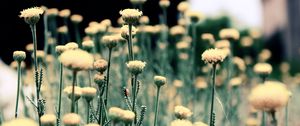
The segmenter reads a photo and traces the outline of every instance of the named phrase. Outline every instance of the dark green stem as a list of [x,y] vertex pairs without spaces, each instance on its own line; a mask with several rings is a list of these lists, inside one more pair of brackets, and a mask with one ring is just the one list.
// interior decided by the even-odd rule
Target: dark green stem
[[57,126],[61,125],[60,124],[61,108],[61,99],[63,84],[63,65],[64,64],[60,63],[60,75],[59,88],[59,92],[58,107],[57,122],[56,121],[57,125]]
[[214,103],[214,99],[215,87],[215,83],[216,69],[216,64],[213,64],[213,71],[212,80],[211,95],[211,102],[210,117],[210,124],[209,122],[210,126],[212,126],[214,121],[213,118]]
[[112,48],[109,48],[109,55],[108,64],[106,76],[106,88],[105,92],[106,90],[105,101],[104,99],[105,103],[106,108],[107,107],[108,97],[108,93],[109,87],[108,89],[109,83],[109,75],[110,71],[111,57]]
[[272,118],[272,121],[271,122],[272,126],[277,126],[277,122],[276,115],[275,116],[276,111],[274,110],[273,109],[270,113]]
[[155,113],[154,126],[158,125],[157,124],[158,108],[159,104],[159,96],[160,86],[157,86],[157,94],[155,108]]
[[[133,80],[133,88],[132,92],[133,96],[132,110],[135,114],[136,115],[136,110],[135,110],[137,93],[136,94],[137,90],[136,92],[137,88],[137,79],[138,75],[137,74],[135,75],[134,76],[132,80]],[[135,125],[136,121],[136,118],[137,116],[135,116],[134,123]]]
[[129,37],[128,35],[129,39],[128,37],[128,43],[129,57],[129,61],[135,60],[134,59],[134,55],[132,50],[133,46],[132,41],[132,24],[128,24],[129,30]]
[[79,26],[78,25],[80,24],[74,23],[75,35],[77,44],[78,44],[81,49],[82,46],[81,39],[79,31],[79,27],[78,29]]
[[288,102],[285,108],[285,126],[288,126]]
[[17,94],[16,103],[15,114],[15,118],[17,118],[18,114],[18,106],[19,98],[20,88],[20,84],[21,78],[20,80],[21,76],[21,67],[20,69],[21,65],[21,62],[18,61],[18,64],[17,69],[18,73],[17,88]]
[[265,123],[266,117],[265,113],[266,112],[262,111],[262,121],[261,126],[266,126],[266,121]]
[[77,71],[75,69],[73,72],[73,76],[72,91],[71,98],[72,102],[71,103],[71,113],[74,113],[75,111],[75,93],[74,95],[76,82]]
[[87,101],[87,107],[88,105],[87,112],[87,124],[89,124],[89,123],[90,119],[89,121],[90,113],[90,108],[91,106],[90,101]]

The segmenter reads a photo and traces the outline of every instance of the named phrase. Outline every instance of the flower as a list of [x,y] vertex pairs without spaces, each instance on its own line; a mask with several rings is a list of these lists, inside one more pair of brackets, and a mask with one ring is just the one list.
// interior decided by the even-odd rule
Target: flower
[[192,125],[195,126],[208,126],[208,125],[202,122],[198,121],[199,122],[196,122]]
[[206,79],[203,77],[199,77],[201,76],[197,77],[195,83],[195,87],[198,89],[206,89],[208,85],[207,84]]
[[74,50],[78,49],[78,44],[74,42],[70,42],[66,44],[65,43],[65,47],[69,50]]
[[67,113],[69,114],[65,114],[63,117],[63,122],[65,125],[66,126],[78,126],[81,122],[81,118],[78,114],[74,113]]
[[94,69],[101,73],[102,73],[106,70],[108,66],[108,62],[106,60],[102,59],[99,59],[97,60],[93,63]]
[[270,60],[270,58],[272,55],[271,51],[268,49],[263,49],[259,54],[259,61],[262,62],[266,62],[269,58]]
[[101,41],[104,45],[110,49],[111,49],[117,46],[117,43],[121,41],[122,40],[121,36],[115,34],[113,35],[106,35],[102,37],[102,41]]
[[81,15],[77,14],[73,14],[71,17],[71,21],[75,23],[81,23],[83,19],[83,17]]
[[102,74],[95,74],[94,77],[94,82],[99,86],[97,87],[102,87],[100,86],[106,82],[105,80],[105,76]]
[[170,33],[172,36],[183,35],[186,33],[186,30],[183,26],[178,25],[171,27],[170,32]]
[[135,113],[129,110],[124,110],[122,113],[121,120],[125,123],[129,124],[133,122],[135,118]]
[[167,81],[166,77],[162,76],[154,76],[154,82],[157,87],[159,87],[165,85]]
[[57,8],[49,8],[51,9],[47,9],[45,14],[49,17],[54,17],[58,15],[58,13],[59,13]]
[[191,21],[195,23],[204,18],[204,14],[200,12],[196,11],[187,11],[185,14],[186,16],[190,18]]
[[90,123],[85,125],[83,126],[101,126],[98,124],[94,123]]
[[226,57],[226,53],[223,52],[225,51],[216,48],[215,49],[211,49],[205,50],[202,54],[202,60],[206,63],[212,64],[216,64],[222,62],[223,62],[223,61]]
[[59,12],[59,16],[63,18],[67,18],[71,15],[71,11],[68,9],[64,9]]
[[68,50],[63,52],[59,57],[59,61],[66,67],[72,70],[77,70],[75,71],[83,70],[87,70],[92,68],[93,62],[94,60],[92,55],[85,51],[78,49],[74,50]]
[[256,74],[263,75],[269,75],[272,71],[272,66],[270,64],[266,63],[259,63],[255,64],[253,69]]
[[[10,67],[16,70],[18,65],[18,62],[17,61],[13,61],[12,63],[11,61]],[[27,66],[26,65],[24,61],[21,61],[21,67],[20,65],[21,69],[23,69]]]
[[111,107],[110,109],[109,107],[108,114],[108,115],[111,120],[115,122],[119,122],[120,121],[124,111],[123,109],[116,107]]
[[162,8],[166,8],[170,6],[170,1],[168,0],[160,0],[159,2],[159,6]]
[[[84,29],[86,30],[84,30],[87,35],[91,36],[95,35],[98,31],[98,27],[94,26],[90,26],[86,28]],[[98,26],[98,25],[97,24],[97,26]]]
[[245,71],[246,69],[246,64],[244,60],[239,57],[233,57],[233,61],[232,59],[233,63],[234,64],[235,64],[240,71]]
[[82,95],[82,97],[86,99],[87,101],[91,101],[96,95],[97,89],[96,89],[92,87],[85,87],[81,89]]
[[55,48],[57,54],[59,55],[68,49],[63,45],[57,45]]
[[41,16],[44,12],[44,10],[42,8],[38,7],[30,7],[32,8],[25,9],[20,12],[21,14],[19,16],[20,18],[24,18],[25,22],[29,24],[29,25],[33,25],[37,23],[39,21],[40,17],[40,14]]
[[251,47],[253,44],[253,39],[251,37],[247,36],[246,37],[242,37],[241,42],[241,46],[244,47]]
[[146,67],[146,62],[141,61],[137,60],[133,60],[135,61],[130,61],[126,64],[127,66],[127,67],[132,74],[137,75],[141,73],[144,69],[145,65]]
[[46,114],[42,116],[41,115],[40,121],[41,119],[41,124],[45,126],[55,126],[56,122],[56,116],[53,114]]
[[186,50],[190,49],[190,42],[184,41],[179,41],[181,42],[177,42],[176,45],[176,49],[181,50]]
[[[121,28],[121,36],[125,39],[127,39],[129,36],[129,26],[127,25],[123,25]],[[131,29],[132,27],[131,32],[132,36],[135,36],[138,30],[136,27],[132,26]]]
[[267,81],[263,84],[261,84],[252,89],[249,98],[250,104],[256,109],[266,111],[274,111],[280,108],[285,106],[288,102],[289,98],[289,92],[285,85],[283,83],[275,81]]
[[29,43],[31,44],[27,44],[25,48],[26,48],[26,51],[31,52],[33,52],[34,48],[34,47],[33,43]]
[[193,126],[193,124],[188,120],[186,120],[182,119],[184,120],[179,119],[175,119],[177,120],[172,121],[170,125],[171,126]]
[[106,27],[112,26],[110,25],[112,24],[110,19],[105,19],[101,21],[100,24]]
[[83,49],[87,50],[88,51],[93,49],[94,47],[94,41],[90,40],[86,40],[82,42],[82,45]]
[[118,17],[117,23],[121,26],[125,24],[125,22],[122,18],[121,16],[119,19]]
[[149,17],[147,16],[141,16],[139,20],[140,25],[141,24],[144,24],[145,25],[149,23]]
[[192,114],[191,110],[183,106],[175,106],[175,110],[174,111],[176,118],[181,119],[186,119],[192,115]]
[[230,47],[230,42],[227,40],[220,40],[215,43],[215,48],[224,49],[229,49]]
[[239,77],[236,77],[232,78],[229,82],[229,83],[232,87],[236,87],[242,84],[242,79]]
[[68,32],[68,27],[64,25],[64,26],[57,27],[59,28],[57,29],[58,33],[65,34],[69,33]]
[[[75,101],[76,101],[81,97],[82,93],[82,88],[78,87],[79,86],[74,86],[74,91]],[[72,93],[73,87],[72,86],[68,86],[62,91],[67,94],[70,99],[72,98]]]
[[246,121],[246,126],[260,126],[259,120],[255,118],[248,118]]
[[33,120],[29,118],[17,118],[10,121],[6,122],[5,122],[0,126],[38,126],[38,124]]
[[26,56],[26,53],[23,51],[14,51],[13,54],[13,59],[18,62],[20,62],[24,60],[25,60]]
[[178,88],[183,86],[183,82],[181,80],[177,80],[177,79],[173,81],[173,85]]
[[123,10],[122,10],[119,12],[122,17],[122,18],[125,22],[129,24],[133,24],[138,21],[139,17],[141,17],[143,13],[137,9],[125,9]]
[[224,28],[226,29],[222,29],[219,34],[220,38],[225,39],[231,39],[238,40],[240,36],[240,34],[238,30],[233,28]]
[[180,2],[177,6],[177,10],[182,13],[188,10],[189,8],[189,3],[185,1]]
[[213,34],[209,33],[203,33],[201,36],[202,40],[206,40],[210,42],[211,45],[215,40]]

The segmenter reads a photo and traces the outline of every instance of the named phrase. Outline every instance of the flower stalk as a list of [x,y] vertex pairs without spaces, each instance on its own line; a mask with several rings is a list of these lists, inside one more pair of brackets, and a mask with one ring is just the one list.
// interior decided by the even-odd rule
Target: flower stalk
[[18,107],[19,97],[20,89],[21,75],[21,62],[18,61],[17,64],[18,77],[17,84],[17,96],[16,103],[15,114],[15,118],[19,117],[18,116]]
[[215,87],[215,83],[216,69],[216,64],[213,64],[213,67],[212,80],[211,95],[211,102],[210,117],[210,123],[208,124],[212,125],[214,121],[213,118],[214,120],[213,116],[214,104],[214,99]]
[[75,69],[73,72],[73,77],[72,88],[71,101],[72,99],[71,106],[71,113],[75,113],[75,96],[74,91],[75,93],[76,80],[77,72]]

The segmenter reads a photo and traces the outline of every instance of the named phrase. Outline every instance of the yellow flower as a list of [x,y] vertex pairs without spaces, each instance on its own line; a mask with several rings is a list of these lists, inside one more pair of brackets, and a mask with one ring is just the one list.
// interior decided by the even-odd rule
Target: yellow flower
[[59,57],[59,61],[66,67],[72,70],[80,71],[81,70],[86,70],[91,69],[94,61],[93,56],[87,52],[79,49],[75,49],[77,50],[68,50],[63,52]]
[[20,18],[24,18],[25,22],[31,25],[35,24],[39,21],[40,17],[40,14],[41,16],[44,12],[44,10],[42,8],[38,7],[34,7],[26,9],[25,9],[20,12],[21,14],[19,16]]

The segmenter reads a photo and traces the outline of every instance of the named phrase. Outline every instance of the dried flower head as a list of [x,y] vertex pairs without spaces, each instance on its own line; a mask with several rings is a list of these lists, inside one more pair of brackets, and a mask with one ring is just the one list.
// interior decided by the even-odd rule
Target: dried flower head
[[226,29],[222,29],[219,34],[220,38],[225,39],[231,39],[238,40],[240,36],[240,34],[238,30],[233,28],[224,28]]
[[122,38],[118,33],[117,35],[115,34],[113,35],[106,35],[102,37],[102,41],[101,41],[104,45],[110,49],[111,49],[117,46],[117,43],[121,41],[122,39]]
[[143,14],[143,12],[138,10],[139,9],[126,9],[122,10],[119,12],[122,17],[123,20],[128,24],[133,24],[138,21],[139,17],[141,17]]
[[74,42],[67,42],[69,43],[65,44],[65,46],[67,49],[68,50],[74,50],[78,49],[78,44]]
[[53,114],[43,114],[45,115],[41,116],[40,121],[41,119],[41,124],[44,126],[55,126],[56,122],[56,116]]
[[5,122],[0,126],[38,126],[38,124],[36,123],[37,122],[29,118],[17,118],[12,120],[11,120],[7,122]]
[[57,54],[59,55],[68,49],[63,45],[57,45],[55,48]]
[[170,5],[170,1],[168,0],[160,0],[159,2],[159,6],[162,8],[168,8]]
[[89,51],[93,49],[94,47],[94,41],[90,40],[86,40],[82,42],[82,48],[87,51]]
[[220,49],[214,48],[216,49],[209,49],[203,52],[202,55],[202,60],[206,63],[213,64],[217,64],[221,62],[223,62],[223,61],[226,57],[227,56],[225,52],[224,54],[224,51]]
[[70,9],[64,9],[59,12],[59,16],[63,18],[68,18],[71,14],[71,13]]
[[85,87],[81,89],[82,95],[82,97],[86,99],[87,101],[91,101],[96,95],[97,91],[97,89],[92,87]]
[[182,119],[184,120],[180,119],[175,119],[177,120],[173,120],[170,125],[171,126],[193,126],[193,124],[188,120]]
[[102,59],[99,59],[97,60],[93,63],[94,69],[101,73],[102,73],[106,70],[108,66],[108,62],[106,60]]
[[[127,25],[123,25],[121,28],[121,36],[125,39],[127,39],[129,36],[129,26]],[[131,32],[132,36],[135,36],[138,30],[136,27],[132,26]]]
[[146,67],[146,62],[141,61],[137,60],[133,60],[135,61],[128,61],[130,62],[126,63],[127,67],[132,74],[137,75],[141,73],[144,69],[145,65]]
[[59,61],[66,67],[72,70],[78,71],[81,70],[87,70],[92,68],[93,62],[94,60],[92,55],[85,51],[78,49],[76,50],[68,50],[63,52],[59,57]]
[[187,1],[184,1],[180,2],[177,6],[177,10],[182,13],[183,13],[189,9],[189,3]]
[[266,63],[259,63],[255,64],[253,69],[256,74],[261,75],[269,75],[272,71],[272,66],[270,64]]
[[69,114],[65,114],[63,117],[63,122],[65,125],[66,126],[79,126],[81,122],[81,118],[78,114],[74,113],[67,113]]
[[[74,86],[74,91],[75,101],[76,101],[81,97],[82,93],[82,88],[78,87],[79,86]],[[72,98],[72,93],[73,87],[71,86],[66,86],[68,87],[64,88],[63,92],[67,94],[70,99]]]
[[65,26],[62,26],[58,27],[57,31],[59,32],[57,33],[63,34],[67,34],[68,32],[68,27],[64,25]]
[[129,110],[124,110],[122,113],[121,119],[124,123],[129,124],[133,122],[135,118],[135,113]]
[[50,8],[46,10],[45,14],[49,17],[53,17],[57,16],[59,12],[57,8]]
[[263,84],[261,84],[252,89],[251,93],[249,97],[250,104],[256,109],[266,111],[275,111],[280,108],[285,106],[287,104],[289,97],[289,92],[287,88],[286,89],[286,85],[280,82],[272,81],[267,81]]
[[154,76],[154,84],[158,87],[165,85],[167,82],[167,81],[166,77],[162,76]]
[[109,107],[108,114],[109,118],[114,122],[116,122],[116,123],[120,121],[121,121],[121,120],[124,110],[120,108],[116,107],[111,107],[110,109]]
[[41,16],[44,12],[44,10],[42,8],[38,7],[33,7],[31,8],[25,9],[20,12],[21,14],[19,16],[20,18],[24,18],[25,22],[30,25],[34,25],[35,24],[39,21],[40,17],[40,14]]
[[31,52],[33,52],[34,47],[33,43],[28,43],[30,44],[27,44],[25,48],[26,48],[26,51]]
[[192,125],[195,126],[208,126],[208,125],[202,122],[198,121],[199,122],[196,122]]
[[83,19],[83,17],[81,15],[77,14],[73,14],[71,17],[71,21],[74,23],[81,23]]
[[191,110],[183,106],[175,106],[174,115],[175,113],[176,118],[181,119],[186,119],[192,115],[192,114]]
[[149,17],[147,16],[141,16],[139,20],[139,23],[145,25],[149,23]]
[[170,32],[170,33],[172,36],[183,35],[186,33],[186,29],[182,26],[179,25],[171,27]]
[[98,73],[94,75],[94,82],[99,86],[97,87],[101,87],[101,85],[105,84],[106,80],[105,81],[105,76],[102,74]]
[[246,37],[242,37],[241,42],[241,46],[244,47],[251,47],[253,44],[253,39],[251,37],[247,36]]
[[26,53],[23,51],[14,51],[13,54],[13,59],[18,62],[20,62],[24,60],[25,60],[26,56]]

